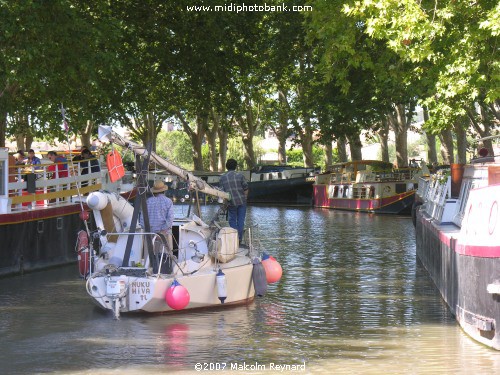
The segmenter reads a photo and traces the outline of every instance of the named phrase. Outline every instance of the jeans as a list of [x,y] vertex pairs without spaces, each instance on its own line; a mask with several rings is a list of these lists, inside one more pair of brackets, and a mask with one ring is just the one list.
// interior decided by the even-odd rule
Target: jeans
[[228,220],[230,227],[238,230],[239,242],[241,242],[243,238],[245,222],[246,210],[246,205],[239,205],[237,206],[228,206]]

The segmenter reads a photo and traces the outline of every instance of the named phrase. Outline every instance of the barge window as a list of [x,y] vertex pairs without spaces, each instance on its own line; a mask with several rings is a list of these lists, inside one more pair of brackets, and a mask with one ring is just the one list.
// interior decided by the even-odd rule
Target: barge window
[[369,198],[374,198],[375,196],[375,188],[374,186],[370,186],[369,191]]
[[56,221],[56,226],[57,230],[62,230],[63,226],[63,219],[62,217],[58,217]]
[[395,187],[397,195],[398,194],[406,192],[406,184],[397,183]]
[[37,231],[40,235],[41,234],[44,232],[44,222],[43,220],[39,220],[37,223]]

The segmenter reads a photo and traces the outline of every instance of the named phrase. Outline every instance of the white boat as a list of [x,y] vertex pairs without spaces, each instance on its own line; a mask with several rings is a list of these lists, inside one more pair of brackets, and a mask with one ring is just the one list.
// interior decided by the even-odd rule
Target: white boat
[[[87,204],[93,211],[98,231],[87,235],[81,233],[79,238],[80,260],[80,269],[88,269],[86,284],[88,293],[100,307],[112,311],[117,319],[121,313],[140,312],[158,313],[186,309],[192,309],[250,302],[257,295],[265,294],[268,282],[276,282],[281,276],[281,266],[271,257],[264,257],[251,229],[246,230],[244,245],[239,244],[237,231],[217,221],[219,213],[207,224],[197,216],[174,220],[172,231],[174,242],[173,249],[168,249],[166,239],[139,226],[137,216],[143,205],[146,194],[138,194],[134,206],[117,194],[100,191],[91,193],[87,198]],[[229,194],[213,188],[203,181],[134,143],[123,139],[108,128],[107,133],[103,138],[131,149],[136,155],[143,157],[143,166],[147,166],[149,158],[179,177],[188,180],[190,187],[225,200]],[[94,248],[88,238],[98,238],[99,249]],[[138,192],[147,184],[146,177],[142,183],[139,178]]]
[[466,165],[453,164],[450,169],[441,170],[436,174],[419,182],[417,206],[415,218],[416,230],[416,249],[418,257],[430,275],[455,318],[466,333],[481,343],[500,351],[500,232],[498,203],[500,196],[500,156],[485,156],[481,157],[476,158]]

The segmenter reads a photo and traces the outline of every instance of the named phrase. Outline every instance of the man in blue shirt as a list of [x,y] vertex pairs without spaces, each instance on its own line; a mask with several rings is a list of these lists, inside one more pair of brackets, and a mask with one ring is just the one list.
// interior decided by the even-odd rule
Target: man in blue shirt
[[238,230],[239,241],[241,242],[243,238],[246,212],[246,208],[248,192],[248,183],[242,174],[236,172],[237,162],[235,159],[228,159],[226,163],[226,168],[228,172],[221,176],[219,183],[220,187],[231,196],[229,201],[228,212],[228,219],[230,227]]
[[[173,250],[172,227],[174,216],[173,202],[170,198],[166,197],[164,193],[169,188],[160,180],[156,180],[151,190],[154,195],[147,199],[147,209],[151,232],[161,234],[166,238],[170,250]],[[143,215],[140,216],[140,224],[144,229],[144,222]]]
[[33,149],[29,149],[28,152],[28,157],[26,160],[26,164],[33,165],[39,165],[41,164],[41,160],[35,155],[35,151]]

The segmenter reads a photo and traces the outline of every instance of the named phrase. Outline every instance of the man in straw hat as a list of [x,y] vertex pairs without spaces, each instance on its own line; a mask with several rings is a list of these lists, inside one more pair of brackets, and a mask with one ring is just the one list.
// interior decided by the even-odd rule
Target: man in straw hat
[[[170,198],[166,197],[164,193],[168,188],[162,180],[156,180],[151,190],[154,195],[147,199],[147,208],[151,232],[162,234],[166,239],[170,250],[173,250],[172,227],[174,216],[173,202]],[[144,227],[144,220],[141,214],[140,222],[142,227]]]

